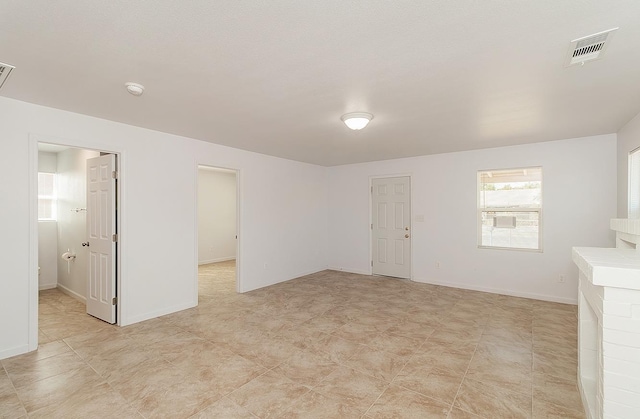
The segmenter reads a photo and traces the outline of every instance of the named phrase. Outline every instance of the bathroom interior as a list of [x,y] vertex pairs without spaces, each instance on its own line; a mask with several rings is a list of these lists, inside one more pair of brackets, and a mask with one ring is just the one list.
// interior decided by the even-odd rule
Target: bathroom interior
[[38,149],[38,240],[39,290],[56,289],[85,303],[86,291],[86,277],[88,270],[88,250],[81,245],[86,239],[86,160],[101,155],[97,151],[40,143]]

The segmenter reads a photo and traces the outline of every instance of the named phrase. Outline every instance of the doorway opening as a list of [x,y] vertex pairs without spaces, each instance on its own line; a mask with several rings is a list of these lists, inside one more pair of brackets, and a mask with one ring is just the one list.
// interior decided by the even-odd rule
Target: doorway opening
[[379,275],[407,279],[411,279],[411,189],[410,176],[399,176],[395,177],[376,177],[371,179],[371,265],[372,275]]
[[238,174],[236,170],[202,165],[197,165],[197,264],[198,304],[214,301],[220,301],[236,294],[240,289],[238,270],[239,249],[238,240],[239,223]]
[[119,323],[117,295],[119,287],[118,262],[118,242],[117,238],[119,219],[117,208],[118,196],[118,154],[73,146],[34,141],[35,166],[33,170],[35,176],[33,221],[35,225],[36,260],[37,266],[35,294],[35,336],[30,341],[30,349],[36,349],[38,344],[55,341],[91,331],[97,331]]

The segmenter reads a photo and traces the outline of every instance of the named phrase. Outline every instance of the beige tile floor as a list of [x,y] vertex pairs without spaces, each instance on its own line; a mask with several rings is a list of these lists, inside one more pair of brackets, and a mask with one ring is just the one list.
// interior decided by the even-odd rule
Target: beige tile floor
[[40,292],[40,350],[0,362],[0,417],[93,418],[115,417],[223,418],[582,418],[583,414],[576,383],[576,308],[572,306],[332,271],[325,271],[245,294],[235,294],[233,262],[201,266],[199,307],[123,328],[108,325],[85,315],[83,305],[56,290]]

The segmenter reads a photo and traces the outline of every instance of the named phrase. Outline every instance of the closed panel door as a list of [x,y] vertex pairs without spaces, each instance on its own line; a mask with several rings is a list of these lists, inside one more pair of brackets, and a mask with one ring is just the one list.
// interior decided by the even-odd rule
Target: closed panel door
[[88,280],[86,302],[87,313],[93,316],[112,324],[116,322],[116,257],[116,212],[115,205],[116,181],[115,170],[116,164],[115,155],[106,155],[87,160],[87,232],[88,240],[89,262]]
[[411,275],[411,243],[410,236],[411,232],[410,215],[410,177],[386,178],[374,179],[372,183],[372,266],[372,274],[410,279]]

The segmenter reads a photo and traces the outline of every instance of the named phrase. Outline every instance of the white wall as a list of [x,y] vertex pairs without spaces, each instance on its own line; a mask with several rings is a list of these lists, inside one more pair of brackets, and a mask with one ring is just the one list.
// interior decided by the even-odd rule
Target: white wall
[[628,161],[629,153],[640,146],[640,112],[617,133],[618,142],[617,155],[618,175],[617,179],[618,203],[618,209],[617,214],[618,218],[627,218],[628,214]]
[[57,278],[58,262],[59,256],[57,242],[57,223],[54,221],[38,221],[38,256],[39,276],[39,289],[50,289],[57,287]]
[[[518,146],[488,149],[334,167],[329,169],[329,264],[331,268],[370,274],[370,176],[404,174],[412,175],[412,240],[413,280],[418,281],[570,303],[577,302],[577,270],[571,260],[571,246],[613,246],[613,236],[609,230],[609,219],[616,215],[616,135],[608,135]],[[477,248],[476,199],[476,174],[478,170],[522,167],[543,166],[543,253]],[[424,215],[424,222],[415,222],[415,215]],[[559,274],[565,275],[566,283],[558,283]]]
[[236,259],[236,254],[236,175],[232,172],[224,172],[203,168],[198,170],[198,264],[204,264]]
[[[39,289],[46,289],[55,288],[57,284],[58,251],[57,242],[57,221],[38,221],[38,256],[39,276]],[[38,171],[48,173],[56,173],[57,167],[57,154],[53,153],[40,151],[38,154]]]
[[38,151],[38,171],[46,173],[57,173],[57,153],[50,152]]
[[79,298],[84,300],[86,296],[86,289],[88,270],[88,249],[80,244],[87,240],[86,227],[86,211],[78,212],[73,210],[80,208],[86,209],[86,159],[100,156],[99,152],[74,148],[70,148],[58,153],[57,165],[58,181],[58,249],[60,254],[69,251],[75,254],[76,258],[70,262],[58,261],[58,286]]
[[[0,183],[0,194],[13,198],[0,207],[0,216],[9,222],[3,224],[3,239],[0,254],[2,301],[0,314],[0,359],[34,349],[38,331],[29,325],[29,318],[37,318],[37,226],[30,213],[35,202],[30,189],[36,187],[29,175],[36,172],[35,140],[65,144],[82,148],[121,152],[121,188],[120,265],[122,285],[120,289],[121,323],[126,325],[197,305],[196,189],[198,164],[239,169],[240,193],[240,250],[239,283],[242,291],[252,290],[326,268],[326,168],[258,154],[13,100],[0,96],[0,178],[14,180]],[[32,259],[27,249],[34,249]]]

